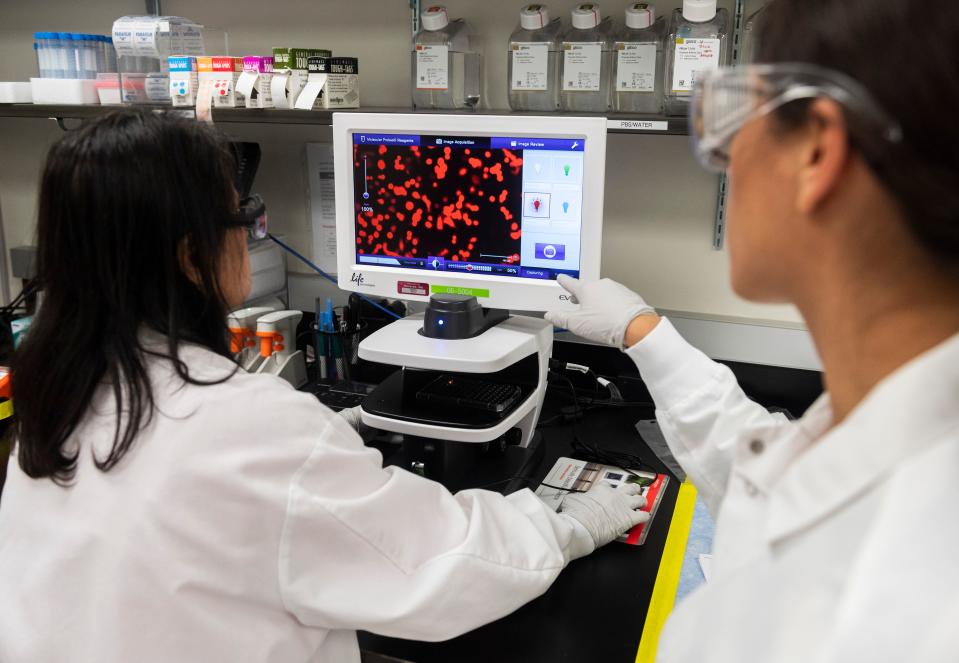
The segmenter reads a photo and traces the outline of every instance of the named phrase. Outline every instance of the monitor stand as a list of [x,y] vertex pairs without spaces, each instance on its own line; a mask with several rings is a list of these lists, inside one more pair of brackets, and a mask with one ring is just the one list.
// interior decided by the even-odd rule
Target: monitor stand
[[[397,366],[398,370],[370,393],[361,407],[362,421],[373,428],[403,434],[405,442],[401,453],[394,464],[439,481],[454,490],[503,482],[499,489],[510,484],[503,480],[534,470],[539,449],[534,434],[545,396],[549,360],[553,339],[552,326],[543,319],[510,315],[505,311],[482,309],[473,297],[434,294],[427,312],[398,320],[370,335],[359,344],[359,355],[362,359]],[[489,412],[474,407],[431,401],[417,395],[440,376],[460,376],[519,388],[520,396],[502,412]]]

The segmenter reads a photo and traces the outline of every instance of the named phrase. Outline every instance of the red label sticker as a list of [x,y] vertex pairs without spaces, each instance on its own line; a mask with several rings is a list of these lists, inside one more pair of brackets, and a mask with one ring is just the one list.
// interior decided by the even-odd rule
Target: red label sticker
[[417,282],[397,281],[397,288],[398,294],[405,295],[410,295],[429,296],[429,283]]

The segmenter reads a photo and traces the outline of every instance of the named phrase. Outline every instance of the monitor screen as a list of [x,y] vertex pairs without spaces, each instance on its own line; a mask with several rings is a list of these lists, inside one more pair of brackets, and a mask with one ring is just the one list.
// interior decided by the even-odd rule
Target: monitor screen
[[509,135],[427,135],[416,133],[353,133],[353,202],[355,226],[355,265],[393,267],[457,274],[552,280],[560,274],[580,275],[585,138],[538,138]]

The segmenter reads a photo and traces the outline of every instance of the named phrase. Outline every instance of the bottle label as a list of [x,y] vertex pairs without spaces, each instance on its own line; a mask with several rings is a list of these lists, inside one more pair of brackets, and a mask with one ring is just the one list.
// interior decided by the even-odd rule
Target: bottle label
[[601,85],[602,42],[564,42],[563,91],[600,91]]
[[690,92],[698,74],[719,68],[721,40],[715,38],[695,39],[676,38],[674,46],[672,92]]
[[416,88],[423,90],[447,90],[449,86],[449,70],[448,49],[447,45],[425,45],[419,44],[415,46],[416,58]]
[[617,62],[616,92],[654,92],[657,54],[657,47],[655,43],[640,44],[616,42]]
[[510,47],[511,51],[512,65],[511,90],[516,91],[546,91],[548,87],[548,67],[549,45],[548,41],[538,43],[511,43]]

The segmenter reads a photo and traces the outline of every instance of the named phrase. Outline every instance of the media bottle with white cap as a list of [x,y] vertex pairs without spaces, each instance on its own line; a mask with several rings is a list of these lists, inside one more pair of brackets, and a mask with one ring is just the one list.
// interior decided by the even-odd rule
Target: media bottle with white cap
[[562,26],[559,18],[550,20],[548,8],[540,4],[529,4],[520,10],[520,25],[510,36],[508,59],[508,93],[509,105],[513,110],[532,111],[556,111],[559,107],[559,97],[561,68],[560,55],[562,51],[560,37]]
[[666,113],[672,115],[685,115],[688,111],[691,93],[697,74],[716,69],[726,63],[728,47],[729,21],[727,9],[717,9],[717,0],[684,0],[682,9],[673,10],[669,39],[667,44],[665,78],[668,86],[665,98]]
[[599,4],[588,3],[579,5],[571,13],[571,27],[563,34],[563,48],[564,52],[562,82],[561,102],[563,110],[606,113],[610,105],[611,57],[612,47],[612,21],[608,18],[602,19]]
[[431,6],[421,14],[421,30],[414,36],[412,56],[412,102],[415,109],[452,109],[471,108],[477,105],[480,99],[482,86],[481,55],[474,45],[469,27],[463,19],[450,20],[446,8],[442,6]]
[[615,43],[613,109],[619,112],[657,114],[663,111],[663,85],[665,21],[662,17],[656,18],[654,6],[648,3],[633,3],[625,9],[625,24]]

